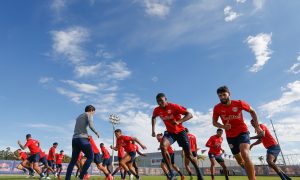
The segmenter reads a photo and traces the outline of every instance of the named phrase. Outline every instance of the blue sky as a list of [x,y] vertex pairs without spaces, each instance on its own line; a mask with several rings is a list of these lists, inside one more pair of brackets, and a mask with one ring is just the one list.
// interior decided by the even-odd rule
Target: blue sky
[[[108,0],[88,0],[82,1],[55,0],[50,1],[2,1],[0,8],[1,35],[0,48],[1,59],[0,64],[0,77],[1,83],[0,106],[2,116],[1,147],[17,147],[17,139],[24,140],[25,134],[30,133],[42,142],[42,149],[48,149],[54,141],[59,141],[60,148],[70,153],[74,119],[82,112],[86,104],[94,104],[98,110],[95,119],[96,128],[100,131],[101,138],[97,141],[111,144],[112,132],[108,119],[109,113],[117,113],[121,118],[120,127],[128,134],[141,138],[148,147],[148,152],[155,151],[158,144],[151,136],[151,116],[155,101],[155,95],[159,92],[166,92],[169,101],[186,106],[194,115],[194,119],[185,124],[199,139],[200,147],[204,147],[206,140],[216,132],[211,123],[211,110],[218,101],[215,90],[224,83],[230,87],[233,99],[244,99],[258,112],[260,121],[270,126],[269,117],[274,121],[285,154],[300,153],[299,140],[300,97],[300,43],[298,39],[300,30],[298,9],[300,2],[279,0],[275,2],[267,0],[205,0],[198,1],[160,0],[122,0],[117,2]],[[252,151],[252,155],[265,155],[265,149],[261,146]],[[158,125],[158,131],[164,130],[161,121]],[[229,151],[228,145],[224,142],[224,148]]]

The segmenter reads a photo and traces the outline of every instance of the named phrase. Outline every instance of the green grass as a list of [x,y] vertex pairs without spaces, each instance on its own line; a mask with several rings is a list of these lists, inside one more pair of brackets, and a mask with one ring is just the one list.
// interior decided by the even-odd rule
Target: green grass
[[[25,176],[17,176],[11,175],[6,176],[0,175],[0,179],[17,180],[26,179]],[[142,179],[145,180],[166,180],[166,177],[162,176],[143,176]],[[258,175],[257,180],[280,180],[280,178],[276,176],[259,176]],[[230,176],[230,180],[247,180],[247,177],[243,176]],[[103,180],[104,178],[103,176],[99,177],[100,176],[93,176],[89,179],[92,180]],[[217,176],[216,175],[215,180],[223,180],[226,179],[222,176]],[[205,180],[209,180],[212,179],[208,176],[205,176],[204,178]],[[300,177],[292,177],[293,180],[300,180]],[[187,180],[190,180],[189,177],[184,178]],[[119,176],[118,178],[117,176],[116,180],[120,180]],[[196,177],[192,178],[195,180],[196,180]],[[38,177],[33,178],[36,179],[38,179]],[[75,180],[75,178],[72,178],[72,180]],[[54,179],[52,176],[51,179]],[[178,180],[181,178],[177,178]],[[64,179],[64,178],[65,177],[61,178]]]

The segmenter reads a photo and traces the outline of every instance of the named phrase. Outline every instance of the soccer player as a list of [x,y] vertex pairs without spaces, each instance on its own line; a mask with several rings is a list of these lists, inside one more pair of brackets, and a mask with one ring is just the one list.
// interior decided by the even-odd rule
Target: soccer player
[[120,164],[125,171],[129,171],[138,179],[140,179],[140,177],[135,171],[132,164],[134,159],[136,155],[136,153],[134,145],[131,143],[134,141],[138,143],[143,149],[146,149],[146,145],[145,147],[137,138],[123,135],[121,130],[120,129],[116,129],[115,131],[115,135],[117,139],[116,147],[112,147],[111,145],[111,149],[118,150],[121,145],[127,153],[125,155],[120,162]]
[[166,127],[167,131],[165,131],[161,145],[161,150],[163,158],[166,160],[166,164],[169,172],[168,178],[172,180],[176,178],[174,174],[171,170],[171,159],[169,154],[167,150],[170,145],[177,141],[179,146],[183,148],[185,155],[192,163],[195,169],[197,174],[198,180],[203,180],[201,173],[196,161],[191,154],[189,142],[184,126],[181,124],[187,121],[193,117],[191,113],[186,110],[186,108],[176,104],[168,102],[166,97],[164,93],[160,93],[156,95],[156,100],[159,106],[154,109],[152,119],[152,136],[156,138],[155,130],[156,118],[159,116],[163,121]]
[[76,165],[77,169],[75,176],[77,179],[79,172],[81,172],[82,167],[84,163],[82,160],[83,156],[83,154],[84,153],[80,152],[79,156],[75,165]]
[[[39,141],[32,139],[31,134],[27,134],[26,137],[27,142],[26,143],[24,146],[22,145],[20,140],[19,139],[18,144],[22,150],[24,150],[28,147],[30,151],[30,157],[28,157],[28,159],[22,162],[22,166],[26,167],[27,168],[32,168],[40,175],[40,179],[42,179],[44,176],[40,169],[38,162],[39,162],[40,156],[40,145]],[[28,166],[28,161],[30,164],[30,166]]]
[[[182,174],[180,170],[175,163],[175,156],[174,151],[171,145],[167,148],[167,150],[169,154],[171,159],[171,163],[174,170],[178,172],[177,173],[181,176],[181,180],[185,179],[184,178],[184,175]],[[161,167],[166,175],[167,177],[169,172],[166,166],[166,160],[164,159],[162,159],[161,163]],[[156,135],[157,140],[160,144],[163,140],[163,135],[164,134],[160,133]],[[158,150],[161,150],[159,146]]]
[[[54,142],[53,145],[49,150],[47,158],[48,166],[50,166],[53,170],[55,167],[55,162],[56,148],[58,147],[58,143],[56,142]],[[49,170],[47,170],[47,177],[49,177]],[[56,173],[55,176],[56,178]]]
[[[256,180],[254,166],[249,156],[250,152],[250,140],[248,128],[244,121],[242,112],[243,110],[250,113],[251,116],[254,121],[256,131],[259,134],[264,133],[261,129],[258,124],[258,119],[256,113],[252,107],[244,101],[240,100],[230,100],[230,92],[227,86],[222,86],[217,89],[217,94],[221,102],[214,107],[212,120],[215,127],[225,129],[227,141],[235,158],[241,167],[244,167],[247,173],[249,180]],[[218,122],[219,116],[221,119],[223,124]]]
[[[250,145],[250,149],[254,148],[252,147],[261,143],[262,143],[265,148],[267,149],[267,155],[266,159],[269,166],[274,169],[275,172],[279,175],[282,180],[291,180],[291,178],[286,175],[276,164],[277,157],[279,154],[281,150],[280,146],[272,136],[270,131],[269,130],[264,124],[259,124],[260,128],[264,131],[264,134],[251,137],[249,138],[252,139],[258,139],[257,141]],[[253,120],[251,120],[251,124],[254,128],[255,126],[255,124]]]
[[[47,156],[41,149],[40,153],[40,157],[39,161],[43,166],[43,167],[41,172],[45,172],[45,168],[47,171],[55,172],[48,164],[47,160]],[[50,177],[46,177],[46,179],[50,179]]]
[[[125,173],[122,167],[121,168],[120,162],[124,156],[124,148],[121,146],[117,149],[118,153],[118,157],[119,167],[116,168],[112,174],[113,177],[118,171],[120,171],[121,177],[122,180],[124,180],[126,176],[126,171]],[[111,147],[112,149],[112,146]]]
[[104,145],[104,143],[100,143],[100,147],[102,154],[102,166],[110,173],[111,173],[109,169],[110,161],[110,154]]
[[94,155],[94,160],[93,160],[99,170],[103,172],[108,180],[112,180],[112,177],[110,173],[103,165],[101,162],[101,157],[100,152],[95,142],[92,137],[93,136],[89,136],[89,140],[92,147],[92,148]]
[[[197,140],[195,136],[196,135],[191,134],[188,129],[189,128],[185,128],[185,130],[187,134],[190,146],[190,147],[192,154],[193,157],[196,161],[198,166],[197,153],[198,148],[197,145]],[[189,160],[186,156],[184,159],[185,159],[185,166],[188,173],[190,177],[190,179],[194,178],[192,176],[191,170],[189,166],[190,161]]]
[[[133,143],[136,153],[141,156],[145,156],[147,155],[139,151],[139,147],[138,146],[135,142],[136,141],[131,142]],[[136,156],[133,161],[133,166],[137,174],[138,176],[139,174],[139,172],[138,167],[136,163]]]
[[64,152],[62,149],[58,155],[57,153],[55,157],[56,161],[56,171],[58,179],[61,179],[60,175],[62,170],[62,164],[64,157]]
[[72,142],[72,157],[67,169],[66,178],[64,179],[69,180],[70,180],[73,169],[78,159],[79,155],[81,151],[84,153],[87,158],[82,168],[82,170],[79,176],[79,179],[83,179],[83,178],[86,173],[92,162],[94,157],[93,156],[94,154],[90,143],[88,137],[87,127],[89,127],[96,135],[99,139],[99,135],[97,131],[95,130],[93,120],[93,116],[95,113],[95,107],[91,105],[89,105],[85,107],[85,113],[82,114],[77,117]]
[[210,148],[208,154],[211,164],[210,170],[211,172],[211,176],[212,180],[214,180],[215,168],[215,161],[216,161],[220,164],[223,169],[223,170],[226,180],[228,180],[228,171],[226,166],[224,160],[221,155],[221,150],[223,154],[225,152],[221,147],[223,140],[222,133],[223,135],[223,129],[217,129],[217,131],[216,135],[211,136],[207,142],[206,143],[206,147],[208,147]]
[[25,175],[27,171],[25,170],[28,169],[30,177],[31,175],[32,177],[34,172],[32,168],[27,168],[22,165],[22,162],[26,161],[28,156],[27,156],[26,152],[25,152],[20,149],[18,149],[17,152],[18,152],[18,156],[17,159],[22,161],[17,167],[17,169],[22,170],[24,173]]

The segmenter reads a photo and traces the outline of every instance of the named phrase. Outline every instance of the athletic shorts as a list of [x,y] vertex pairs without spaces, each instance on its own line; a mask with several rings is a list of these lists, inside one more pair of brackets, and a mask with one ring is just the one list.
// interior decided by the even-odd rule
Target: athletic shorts
[[100,153],[94,153],[94,159],[93,160],[95,164],[100,164],[101,162],[101,157]]
[[[175,164],[175,157],[174,153],[170,153],[172,154],[169,154],[171,159],[171,164]],[[161,162],[164,163],[166,163],[166,160],[163,158]]]
[[104,166],[109,166],[110,164],[110,158],[106,158],[108,159],[103,159],[102,164]]
[[51,167],[53,169],[55,165],[54,160],[48,160],[47,162],[49,167]]
[[129,162],[134,162],[136,155],[136,151],[133,151],[128,153],[130,155],[131,159]]
[[40,153],[36,153],[36,154],[31,155],[26,159],[31,163],[39,162],[40,157]]
[[190,146],[187,134],[186,135],[186,131],[182,131],[177,134],[171,133],[170,134],[167,130],[166,132],[165,130],[163,138],[167,139],[170,143],[171,145],[176,141],[177,141],[178,145],[183,148],[184,151],[189,152],[190,150]]
[[192,153],[193,157],[197,157],[197,152],[196,151],[192,151]]
[[62,164],[56,164],[56,168],[59,169],[57,168],[62,168]]
[[118,157],[118,162],[120,162],[123,158],[122,157]]
[[240,144],[244,143],[249,144],[250,144],[250,139],[249,132],[242,132],[244,133],[240,133],[237,137],[230,138],[232,137],[227,137],[227,141],[229,146],[231,150],[233,155],[237,155],[236,154],[240,153]]
[[46,156],[42,157],[44,158],[40,158],[39,163],[40,161],[43,165],[47,165],[48,163],[46,159]]
[[222,154],[216,154],[208,153],[208,155],[210,159],[214,159],[219,163],[224,162],[224,160],[221,155]]
[[267,148],[267,155],[270,154],[274,156],[276,159],[279,154],[281,150],[280,146],[277,144],[278,145],[274,145]]

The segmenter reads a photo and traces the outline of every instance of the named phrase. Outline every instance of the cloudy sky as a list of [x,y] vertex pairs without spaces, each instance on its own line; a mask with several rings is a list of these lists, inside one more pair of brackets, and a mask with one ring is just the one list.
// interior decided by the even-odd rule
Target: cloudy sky
[[[298,10],[300,1],[238,0],[193,0],[189,1],[169,0],[121,0],[117,2],[109,0],[81,0],[23,1],[8,0],[1,1],[0,12],[0,56],[0,77],[1,85],[0,98],[1,120],[1,148],[16,147],[18,138],[24,142],[25,134],[30,133],[42,142],[42,148],[47,150],[55,140],[59,142],[59,148],[70,154],[74,121],[88,103],[96,106],[95,125],[101,136],[97,141],[108,145],[112,143],[112,128],[108,120],[108,114],[115,113],[121,117],[121,123],[118,127],[124,130],[125,134],[137,136],[148,146],[147,152],[156,151],[158,144],[151,136],[151,113],[156,104],[155,95],[159,92],[165,92],[169,100],[187,107],[195,117],[185,124],[197,136],[200,147],[204,148],[204,143],[216,131],[211,122],[211,110],[218,101],[215,89],[225,84],[230,87],[233,99],[244,99],[258,112],[260,121],[270,127],[270,117],[274,122],[284,154],[300,153],[299,133],[300,125],[300,42],[298,38],[300,30]],[[265,150],[260,146],[252,151],[252,155],[265,155]],[[163,131],[164,127],[159,119],[158,131]],[[224,148],[229,152],[228,146],[224,142]],[[245,114],[248,125],[249,115]]]

